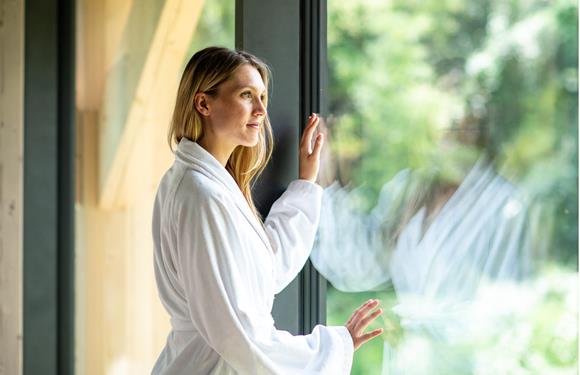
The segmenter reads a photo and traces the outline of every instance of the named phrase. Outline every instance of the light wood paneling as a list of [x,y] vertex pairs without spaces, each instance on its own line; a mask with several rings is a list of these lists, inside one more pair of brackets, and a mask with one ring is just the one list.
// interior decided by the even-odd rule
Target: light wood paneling
[[22,374],[22,210],[23,142],[24,54],[24,5],[22,0],[2,0],[0,4],[0,93],[0,374]]
[[[170,330],[169,319],[158,298],[153,271],[153,254],[151,230],[152,206],[157,185],[163,173],[171,164],[173,157],[166,142],[166,136],[184,60],[204,1],[180,0],[165,0],[156,26],[153,39],[143,61],[138,64],[142,67],[134,96],[128,102],[128,115],[118,145],[113,151],[111,169],[103,168],[102,163],[105,137],[101,137],[110,115],[104,116],[107,91],[123,82],[112,81],[121,76],[111,71],[118,67],[117,60],[126,55],[128,46],[124,41],[128,24],[147,11],[137,8],[142,5],[128,0],[115,1],[82,0],[79,5],[78,25],[77,118],[77,184],[79,188],[76,219],[77,235],[76,315],[77,347],[77,374],[149,374]],[[107,181],[102,188],[99,181]]]

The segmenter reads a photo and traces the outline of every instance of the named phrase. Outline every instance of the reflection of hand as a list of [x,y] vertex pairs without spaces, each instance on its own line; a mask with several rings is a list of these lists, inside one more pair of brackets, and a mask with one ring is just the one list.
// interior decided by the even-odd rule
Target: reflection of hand
[[318,115],[313,113],[309,118],[309,120],[301,139],[299,153],[299,178],[315,182],[318,175],[320,164],[320,155],[324,139],[324,135],[320,132],[316,137],[314,149],[312,149],[312,140],[317,126],[319,122],[319,118]]
[[378,306],[379,302],[378,300],[368,300],[365,304],[361,305],[352,315],[347,322],[346,326],[353,340],[354,349],[356,350],[361,346],[373,338],[379,335],[384,331],[381,327],[368,333],[363,333],[364,329],[378,317],[383,312],[380,308],[371,313],[372,309]]
[[383,325],[385,326],[384,335],[384,340],[388,342],[391,347],[394,348],[398,347],[399,343],[404,339],[405,331],[401,325],[399,316],[393,313],[391,309],[386,309],[386,314],[382,315],[383,321]]
[[326,125],[324,119],[321,119],[319,125],[319,130],[325,134],[326,142],[325,140],[326,146],[322,149],[320,157],[320,170],[318,178],[318,182],[321,186],[326,187],[332,184],[336,179],[337,166],[335,158],[331,150],[332,138],[327,126]]

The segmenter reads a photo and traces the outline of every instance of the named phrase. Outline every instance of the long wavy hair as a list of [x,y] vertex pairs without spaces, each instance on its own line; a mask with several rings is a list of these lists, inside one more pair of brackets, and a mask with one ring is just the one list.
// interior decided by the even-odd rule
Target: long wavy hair
[[[202,92],[209,94],[216,94],[220,85],[231,77],[236,69],[242,65],[248,64],[257,69],[267,90],[264,105],[267,106],[270,77],[270,69],[264,62],[247,52],[220,47],[208,47],[195,53],[187,63],[179,85],[174,112],[168,134],[168,142],[172,150],[184,137],[195,142],[203,136],[204,132],[201,116],[195,108],[194,99],[196,94]],[[261,220],[261,216],[255,206],[251,193],[251,188],[256,179],[264,169],[271,157],[273,146],[272,128],[267,113],[263,123],[260,128],[258,144],[252,147],[239,146],[235,148],[226,165],[226,169],[233,177],[255,215]]]

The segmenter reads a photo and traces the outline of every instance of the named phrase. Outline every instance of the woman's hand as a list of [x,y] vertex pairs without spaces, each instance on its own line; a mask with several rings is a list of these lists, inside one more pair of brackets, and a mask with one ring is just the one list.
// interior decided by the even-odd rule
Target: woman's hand
[[378,300],[368,300],[365,304],[361,305],[352,315],[346,324],[346,326],[353,340],[354,348],[356,350],[365,343],[382,333],[383,329],[379,328],[367,333],[363,333],[364,329],[378,317],[383,312],[380,308],[371,313],[372,309],[378,306],[379,302]]
[[318,175],[320,164],[320,154],[324,140],[324,135],[321,133],[317,134],[314,145],[314,149],[312,149],[312,141],[314,134],[319,122],[319,118],[318,115],[313,113],[309,118],[308,122],[301,139],[299,151],[299,178],[315,182]]

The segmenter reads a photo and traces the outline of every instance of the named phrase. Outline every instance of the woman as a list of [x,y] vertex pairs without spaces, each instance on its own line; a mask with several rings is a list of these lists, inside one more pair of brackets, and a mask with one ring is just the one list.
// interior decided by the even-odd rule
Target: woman
[[162,178],[154,204],[153,233],[155,248],[155,273],[161,301],[171,316],[172,331],[153,371],[157,374],[349,374],[354,350],[383,331],[379,329],[366,333],[362,331],[382,312],[376,300],[369,301],[356,310],[344,327],[316,326],[310,335],[295,336],[275,328],[271,313],[274,295],[282,290],[298,273],[309,256],[319,218],[322,188],[316,184],[323,136],[319,133],[312,150],[311,143],[319,119],[315,114],[310,117],[300,144],[300,179],[293,182],[274,205],[263,223],[252,201],[250,186],[266,165],[272,151],[272,136],[266,108],[269,71],[264,63],[248,53],[210,46],[196,53],[186,66],[179,88],[169,136],[177,145],[175,162]]

